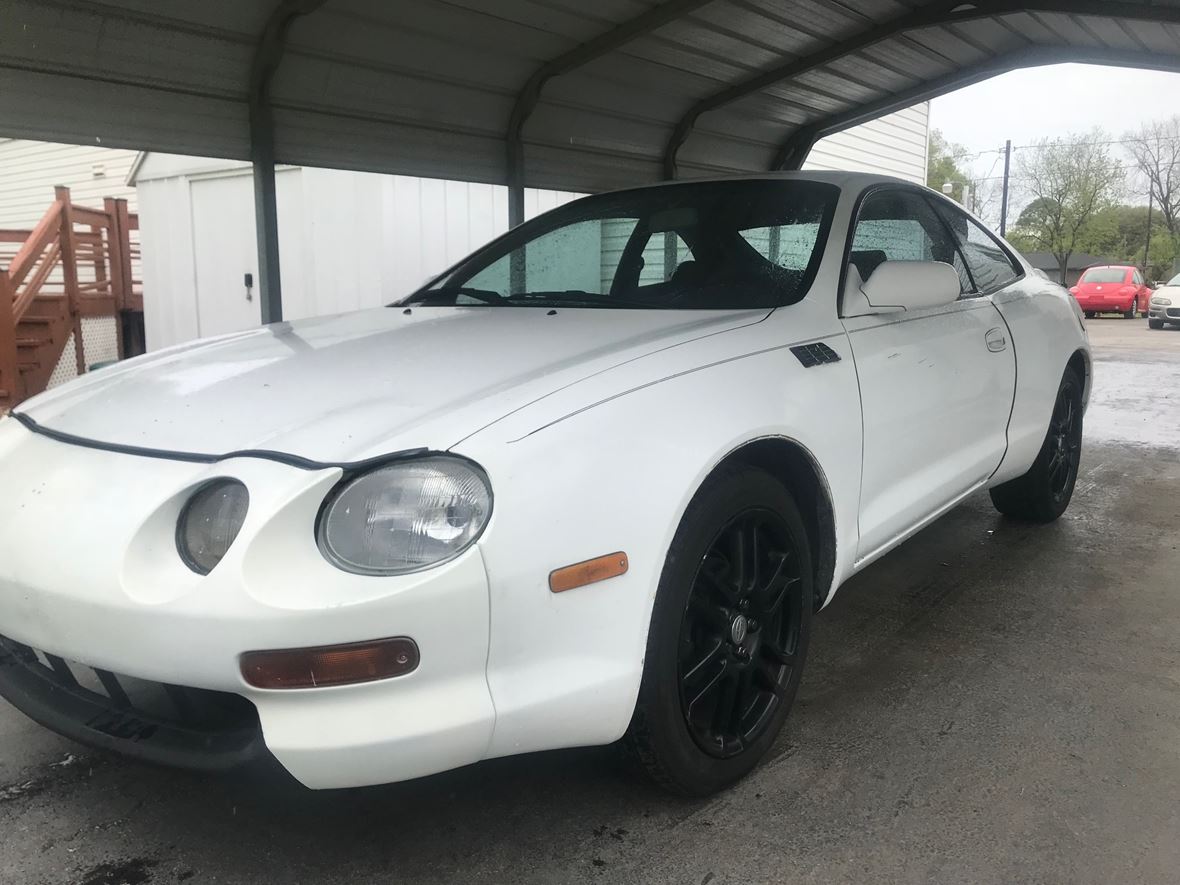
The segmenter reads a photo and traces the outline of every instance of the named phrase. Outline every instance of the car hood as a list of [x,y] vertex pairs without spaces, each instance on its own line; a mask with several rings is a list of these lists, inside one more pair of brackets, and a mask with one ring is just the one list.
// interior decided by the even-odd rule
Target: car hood
[[1152,298],[1158,297],[1170,299],[1173,305],[1180,305],[1180,286],[1162,286],[1152,292]]
[[388,308],[267,326],[253,331],[188,344],[97,371],[25,403],[18,411],[50,431],[112,445],[213,456],[244,450],[267,450],[327,463],[351,461],[409,448],[445,449],[509,413],[584,378],[660,350],[762,320],[768,311],[696,311],[447,307]]

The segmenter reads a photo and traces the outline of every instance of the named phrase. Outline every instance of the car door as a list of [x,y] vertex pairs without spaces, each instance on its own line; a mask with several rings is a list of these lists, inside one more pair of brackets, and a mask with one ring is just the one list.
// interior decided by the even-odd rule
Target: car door
[[1006,326],[990,297],[973,279],[951,228],[924,193],[914,188],[883,187],[864,195],[855,220],[849,251],[846,287],[860,284],[884,260],[938,260],[955,265],[963,291],[957,302],[925,310],[842,317],[855,359],[860,388],[863,419],[862,489],[860,502],[858,560],[867,561],[984,482],[1002,461],[1015,387],[1015,361]]

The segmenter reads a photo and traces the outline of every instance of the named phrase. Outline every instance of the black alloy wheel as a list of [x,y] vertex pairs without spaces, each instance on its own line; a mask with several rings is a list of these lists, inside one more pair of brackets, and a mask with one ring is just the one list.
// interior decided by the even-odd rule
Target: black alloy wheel
[[665,558],[653,608],[643,672],[634,714],[622,744],[626,756],[661,786],[684,796],[708,796],[730,785],[749,773],[771,748],[788,717],[802,678],[816,597],[811,540],[792,493],[773,475],[754,465],[736,463],[719,467],[701,486],[686,509]]
[[723,759],[738,755],[767,731],[791,683],[801,631],[804,590],[799,557],[786,522],[780,515],[765,509],[752,509],[737,516],[721,529],[700,563],[684,615],[680,639],[679,676],[681,710],[693,740],[708,755]]
[[1080,465],[1081,443],[1081,427],[1079,398],[1071,385],[1062,385],[1055,405],[1048,438],[1049,456],[1047,468],[1050,491],[1055,501],[1059,501],[1071,491]]
[[1052,522],[1062,515],[1070,503],[1080,468],[1083,426],[1082,404],[1083,381],[1074,368],[1068,368],[1064,373],[1053,407],[1046,436],[1036,460],[1025,474],[991,489],[990,495],[994,505],[1002,513],[1013,518],[1042,523]]

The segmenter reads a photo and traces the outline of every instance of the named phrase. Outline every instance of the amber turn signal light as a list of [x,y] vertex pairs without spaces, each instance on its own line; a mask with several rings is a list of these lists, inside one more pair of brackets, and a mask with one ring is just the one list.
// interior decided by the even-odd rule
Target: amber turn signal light
[[624,552],[616,552],[552,571],[549,577],[549,585],[552,593],[559,593],[624,574],[628,569],[628,558]]
[[417,644],[407,636],[340,645],[297,649],[254,651],[243,654],[240,662],[241,672],[246,682],[252,686],[265,689],[304,689],[362,683],[405,675],[417,668],[420,658]]

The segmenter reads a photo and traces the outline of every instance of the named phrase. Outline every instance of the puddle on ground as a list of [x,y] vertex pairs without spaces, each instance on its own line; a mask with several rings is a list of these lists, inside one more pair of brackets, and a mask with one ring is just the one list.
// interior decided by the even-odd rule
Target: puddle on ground
[[1180,450],[1180,361],[1128,361],[1102,359],[1094,362],[1094,384],[1084,424],[1086,441],[1105,443],[1126,443],[1136,445]]

